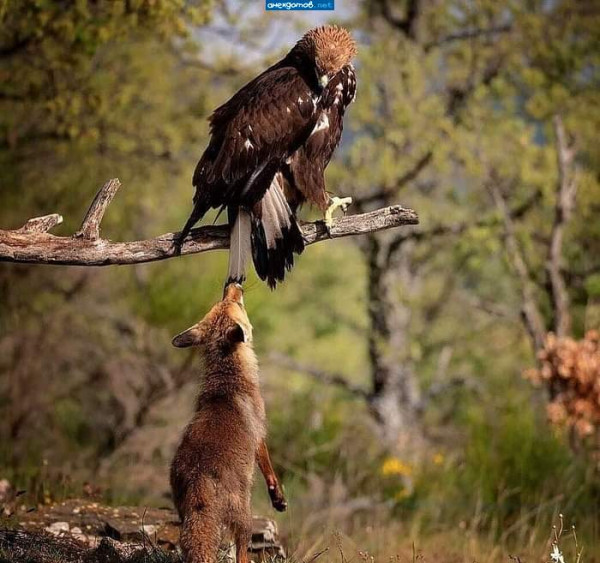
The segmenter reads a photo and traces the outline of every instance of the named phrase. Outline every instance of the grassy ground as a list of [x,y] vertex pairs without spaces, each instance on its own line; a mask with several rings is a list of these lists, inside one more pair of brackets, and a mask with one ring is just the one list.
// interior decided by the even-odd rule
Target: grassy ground
[[[313,547],[304,556],[300,550],[294,558],[304,561],[310,560],[309,552],[318,553],[324,549],[328,550],[318,559],[324,562],[339,563],[344,561],[403,562],[420,561],[434,563],[474,563],[545,562],[550,562],[553,545],[549,532],[546,539],[539,537],[537,531],[531,530],[532,539],[527,540],[523,545],[511,547],[507,545],[501,546],[485,536],[458,532],[446,532],[413,539],[403,533],[403,529],[388,528],[370,531],[370,538],[349,537],[335,532],[330,535],[305,543],[312,543]],[[599,560],[597,554],[593,554],[591,546],[576,545],[572,537],[564,536],[558,545],[563,554],[565,563],[589,562],[594,563]]]
[[525,527],[511,540],[498,540],[489,534],[468,530],[461,521],[454,529],[448,529],[436,533],[422,534],[417,533],[405,524],[390,522],[383,524],[376,521],[349,535],[333,530],[324,530],[321,534],[291,539],[292,559],[299,561],[310,561],[315,554],[322,553],[318,559],[323,563],[376,562],[396,562],[400,563],[418,561],[434,563],[471,563],[550,562],[563,563],[560,559],[552,559],[551,554],[556,544],[566,563],[596,563],[600,561],[600,545],[585,543],[577,537],[572,528],[564,529],[558,537],[561,518],[557,518],[556,529]]
[[[598,554],[576,542],[572,532],[565,533],[555,542],[553,533],[543,542],[509,550],[500,547],[476,535],[445,533],[413,541],[406,537],[395,535],[403,531],[387,528],[371,531],[368,541],[375,549],[370,551],[360,547],[356,540],[336,532],[306,541],[304,547],[289,556],[287,562],[292,563],[352,563],[372,563],[379,562],[402,563],[426,562],[435,563],[522,563],[529,562],[578,563],[598,561]],[[139,546],[128,552],[118,552],[108,540],[95,550],[86,550],[67,538],[57,538],[47,535],[16,536],[10,532],[0,531],[0,561],[14,563],[73,563],[83,561],[87,563],[181,563],[181,555],[175,552],[167,552],[149,545]],[[223,562],[228,561],[228,556],[224,551],[218,559]]]
[[[550,559],[557,534],[565,563],[600,563],[600,483],[594,458],[572,452],[563,436],[552,431],[541,417],[537,417],[524,405],[517,405],[481,419],[466,417],[453,449],[440,446],[425,452],[419,464],[391,456],[380,447],[357,412],[347,413],[347,403],[336,409],[324,404],[321,423],[317,428],[306,428],[305,402],[296,407],[288,405],[285,424],[273,424],[270,439],[289,502],[289,512],[277,515],[271,508],[261,478],[257,478],[253,503],[254,513],[276,519],[287,552],[294,561],[307,562],[322,551],[317,560],[324,563],[425,561],[444,563],[562,563],[558,555]],[[23,471],[9,477],[15,488],[29,491],[19,501],[30,505],[81,494],[81,484],[54,476],[47,466],[29,478]],[[164,483],[154,489],[136,491],[126,487],[101,490],[99,500],[113,505],[168,506],[167,460],[160,460],[156,467],[149,464],[147,470],[163,477]],[[312,409],[322,404],[316,400],[309,401]],[[115,476],[132,474],[125,468]],[[576,524],[577,545],[571,526]]]

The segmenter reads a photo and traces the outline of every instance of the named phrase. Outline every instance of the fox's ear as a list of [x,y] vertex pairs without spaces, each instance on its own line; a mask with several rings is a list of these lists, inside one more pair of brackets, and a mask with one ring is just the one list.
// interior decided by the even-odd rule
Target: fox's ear
[[203,331],[200,323],[195,325],[182,332],[173,338],[172,343],[175,347],[183,348],[202,344],[203,335]]
[[231,344],[243,342],[247,342],[248,340],[247,335],[242,325],[236,322],[233,326],[228,329],[226,335],[227,335],[227,339]]

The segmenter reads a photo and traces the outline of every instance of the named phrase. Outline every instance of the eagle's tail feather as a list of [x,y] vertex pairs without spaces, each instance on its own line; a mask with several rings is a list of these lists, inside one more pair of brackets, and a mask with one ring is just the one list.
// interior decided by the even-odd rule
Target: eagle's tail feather
[[233,225],[231,229],[228,274],[226,285],[233,282],[242,284],[245,279],[246,267],[248,259],[251,254],[251,233],[252,231],[250,214],[246,210],[239,208],[233,219],[233,209],[229,209],[230,217],[230,225],[233,220]]
[[281,173],[277,173],[265,194],[252,213],[252,255],[256,271],[261,280],[266,280],[269,286],[274,289],[278,281],[283,281],[286,272],[292,268],[294,263],[293,253],[300,254],[304,248],[304,241],[295,217],[284,196],[283,189],[284,180]]

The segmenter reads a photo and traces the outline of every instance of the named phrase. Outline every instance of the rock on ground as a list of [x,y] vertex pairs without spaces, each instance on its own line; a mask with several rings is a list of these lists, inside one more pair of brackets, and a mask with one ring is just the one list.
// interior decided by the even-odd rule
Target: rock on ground
[[[53,563],[54,561],[64,563],[78,562],[89,563],[135,563],[139,561],[170,563],[181,560],[177,547],[179,535],[179,523],[175,511],[167,508],[109,507],[96,502],[74,499],[28,511],[24,506],[4,521],[0,534],[0,561]],[[254,517],[250,555],[256,561],[270,560],[275,556],[285,557],[285,553],[279,541],[276,523],[266,518]],[[231,560],[231,551],[225,545],[219,560],[224,561]]]

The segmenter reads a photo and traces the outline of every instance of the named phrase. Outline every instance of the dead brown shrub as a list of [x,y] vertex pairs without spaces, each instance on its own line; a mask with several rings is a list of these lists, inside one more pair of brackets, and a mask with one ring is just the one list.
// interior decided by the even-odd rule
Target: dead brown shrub
[[558,338],[550,332],[546,338],[544,348],[538,353],[539,367],[525,371],[524,376],[537,385],[545,384],[549,388],[551,400],[547,406],[548,419],[554,424],[572,429],[580,438],[600,434],[600,333],[595,330],[589,330],[581,341],[570,338]]

